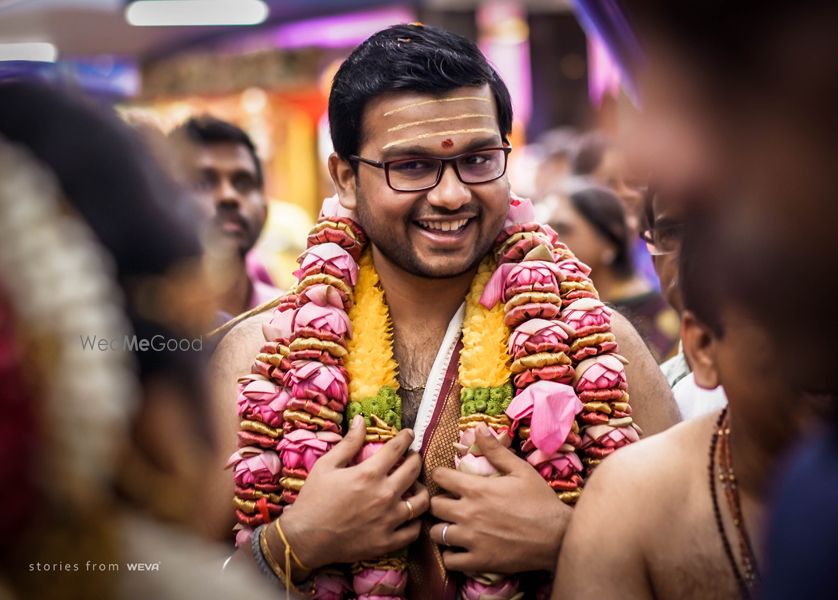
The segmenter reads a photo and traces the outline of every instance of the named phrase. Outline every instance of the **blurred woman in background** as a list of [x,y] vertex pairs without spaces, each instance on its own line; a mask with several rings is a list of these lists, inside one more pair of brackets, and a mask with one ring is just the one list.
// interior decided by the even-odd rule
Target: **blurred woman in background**
[[677,314],[653,286],[635,271],[632,253],[633,239],[622,202],[611,190],[584,180],[572,179],[559,191],[549,193],[542,201],[543,218],[558,232],[559,236],[583,262],[592,268],[591,276],[604,302],[609,303],[633,323],[659,362],[671,354],[677,345],[679,323]]
[[[200,334],[212,317],[204,308],[198,239],[180,193],[148,155],[138,138],[109,110],[43,85],[9,83],[0,85],[0,413],[0,597],[79,598],[124,598],[231,597],[245,585],[260,598],[262,579],[254,574],[222,574],[226,549],[201,538],[202,500],[213,443],[204,390],[205,375]],[[142,573],[131,572],[136,563],[147,565]]]

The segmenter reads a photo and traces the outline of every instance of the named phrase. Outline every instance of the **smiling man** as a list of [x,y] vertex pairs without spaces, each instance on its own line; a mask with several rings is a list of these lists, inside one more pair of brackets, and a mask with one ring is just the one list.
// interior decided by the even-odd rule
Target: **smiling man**
[[253,142],[245,132],[233,124],[210,116],[192,117],[169,134],[179,152],[183,172],[203,220],[202,234],[210,275],[218,296],[216,301],[220,322],[224,321],[279,295],[279,290],[266,283],[249,277],[246,258],[258,239],[267,218],[267,205],[263,189],[264,183],[262,167]]
[[[513,112],[506,86],[473,43],[452,33],[419,25],[401,25],[379,32],[355,49],[336,74],[328,105],[334,149],[328,163],[340,206],[330,206],[334,239],[368,239],[368,253],[359,254],[361,270],[355,291],[351,342],[345,363],[351,378],[370,377],[379,353],[392,352],[397,374],[392,380],[402,431],[354,420],[343,438],[305,473],[304,484],[291,491],[288,476],[276,484],[288,503],[275,521],[269,508],[261,515],[240,511],[239,523],[261,523],[243,556],[249,556],[278,578],[304,582],[325,565],[371,560],[407,547],[407,598],[453,598],[465,572],[511,574],[552,569],[572,510],[560,501],[534,468],[490,435],[477,435],[482,460],[503,475],[489,479],[454,469],[454,450],[461,416],[459,371],[466,297],[509,219],[512,200],[506,169]],[[615,313],[612,328],[629,365],[626,369],[636,420],[648,434],[665,429],[678,418],[665,382],[637,333]],[[236,378],[245,373],[265,340],[257,318],[232,330],[217,348],[213,374],[220,433],[234,450]],[[401,596],[404,579],[383,572],[400,564],[398,556],[355,573],[356,594]],[[358,465],[355,460],[366,439],[387,440],[374,455]],[[377,338],[369,340],[372,321],[381,311],[391,320]],[[285,409],[284,438],[299,425],[300,411]],[[316,277],[340,292],[347,286],[327,273],[341,274],[330,267]],[[315,290],[301,280],[294,305],[304,307]],[[278,310],[265,333],[282,337],[283,310]],[[374,347],[367,360],[353,359],[352,353],[369,341]],[[295,552],[289,573],[271,560]],[[296,369],[310,367],[291,356],[290,382]],[[300,336],[303,307],[294,319],[295,336]],[[301,279],[310,269],[310,256],[301,258]],[[348,413],[364,394],[352,391]],[[331,337],[323,329],[311,333],[321,341]],[[358,228],[343,237],[349,218]],[[249,468],[240,459],[235,469],[242,474]],[[344,433],[347,423],[338,419],[337,432]],[[384,307],[371,305],[378,292]],[[260,459],[273,454],[251,449]],[[255,439],[242,429],[239,439]]]

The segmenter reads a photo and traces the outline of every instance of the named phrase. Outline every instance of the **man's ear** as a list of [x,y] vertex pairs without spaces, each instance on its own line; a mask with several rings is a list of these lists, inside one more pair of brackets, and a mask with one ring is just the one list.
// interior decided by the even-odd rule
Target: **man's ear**
[[720,383],[716,366],[717,354],[717,337],[709,327],[703,323],[690,311],[685,311],[682,316],[681,325],[681,339],[688,362],[692,369],[695,381],[698,386],[705,389],[715,389]]
[[354,211],[357,205],[356,198],[356,174],[349,162],[340,158],[334,151],[329,157],[328,162],[329,172],[337,191],[340,203],[343,208]]

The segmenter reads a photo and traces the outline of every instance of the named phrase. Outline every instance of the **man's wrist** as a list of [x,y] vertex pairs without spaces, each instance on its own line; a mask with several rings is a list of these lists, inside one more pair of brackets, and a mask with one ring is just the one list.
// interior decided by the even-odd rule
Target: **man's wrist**
[[[293,512],[287,509],[278,519],[286,540],[292,550],[296,555],[299,560],[310,572],[326,564],[321,558],[322,554],[318,549],[314,543],[313,536],[306,532],[299,519],[294,518]],[[294,571],[304,571],[298,565],[294,565],[298,568]],[[284,544],[280,539],[279,541],[282,546],[284,552]]]
[[546,571],[555,572],[561,547],[562,542],[573,513],[572,507],[567,505],[556,497],[556,503],[554,515],[549,521],[548,531],[552,533],[551,538],[550,551],[545,554],[545,563],[541,568]]

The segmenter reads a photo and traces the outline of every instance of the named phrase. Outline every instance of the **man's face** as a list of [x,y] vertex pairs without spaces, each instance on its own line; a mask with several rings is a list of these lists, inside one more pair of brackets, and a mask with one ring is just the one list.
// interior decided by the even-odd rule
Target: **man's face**
[[612,260],[615,251],[611,244],[584,218],[577,212],[569,198],[562,194],[551,194],[545,199],[545,203],[550,209],[548,224],[559,234],[559,239],[571,249],[578,259],[592,268],[596,274],[608,263],[606,256],[610,253]]
[[638,232],[643,199],[642,194],[628,182],[627,175],[628,168],[623,157],[617,150],[612,148],[606,151],[600,164],[591,176],[593,180],[613,190],[623,204],[626,215],[626,221],[630,231],[636,234]]
[[[428,190],[413,192],[396,191],[387,184],[384,169],[358,162],[356,176],[348,164],[332,156],[330,164],[343,206],[356,210],[358,219],[371,241],[384,257],[396,266],[415,275],[432,278],[454,277],[473,269],[490,249],[504,222],[510,201],[510,187],[505,175],[491,182],[467,185],[459,179],[451,163],[445,164],[439,184]],[[362,127],[363,135],[358,153],[361,157],[381,162],[407,158],[448,157],[503,145],[494,102],[489,86],[461,88],[437,97],[409,92],[390,94],[372,100],[365,109]]]
[[206,218],[207,233],[211,243],[232,243],[240,254],[244,255],[253,247],[265,223],[267,208],[253,159],[247,148],[241,144],[223,142],[194,147],[193,158],[193,186],[203,214]]
[[680,314],[684,308],[678,283],[678,268],[680,249],[682,220],[685,209],[683,203],[679,202],[668,201],[665,195],[657,194],[652,201],[652,209],[653,220],[651,224],[654,239],[660,240],[658,251],[664,253],[652,255],[654,267],[660,281],[662,293],[669,304]]
[[[776,335],[759,324],[743,309],[732,305],[722,308],[723,333],[718,335],[688,317],[684,319],[682,329],[687,355],[694,370],[696,383],[705,388],[721,384],[728,399],[732,415],[738,427],[766,454],[775,455],[785,447],[811,415],[811,406],[804,401],[800,391],[792,387],[786,368],[788,347]],[[689,328],[704,328],[705,342],[697,342]]]

